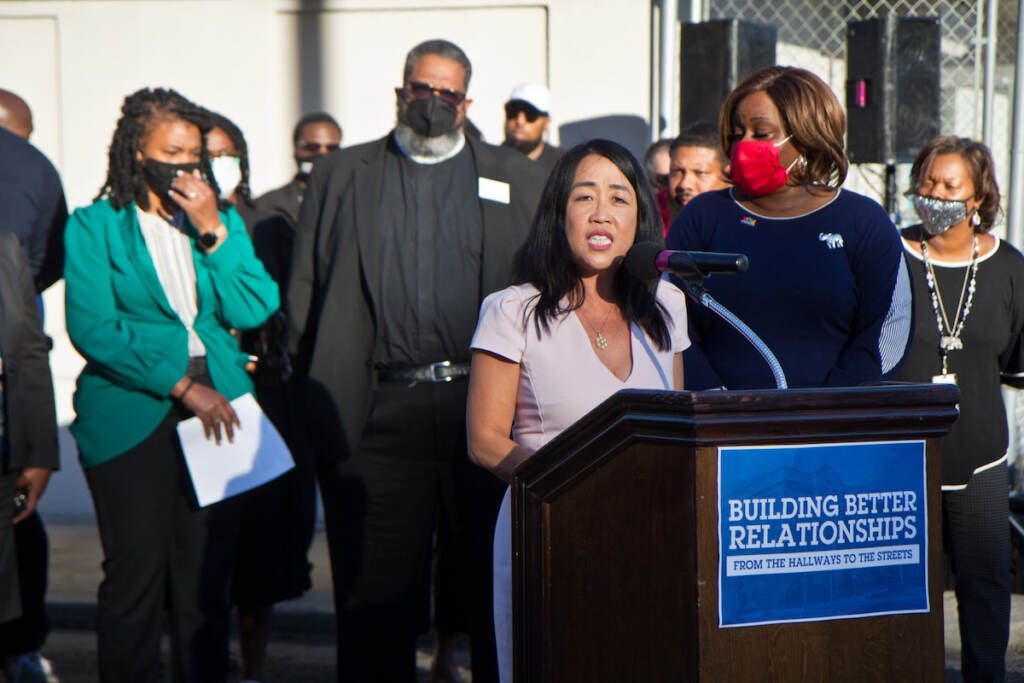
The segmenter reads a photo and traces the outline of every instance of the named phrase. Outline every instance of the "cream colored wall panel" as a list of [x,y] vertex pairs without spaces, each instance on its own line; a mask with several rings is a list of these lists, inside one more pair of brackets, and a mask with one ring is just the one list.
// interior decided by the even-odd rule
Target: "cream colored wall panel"
[[[479,6],[454,9],[422,7],[373,10],[327,10],[315,13],[281,13],[279,35],[306,37],[277,48],[275,75],[289,105],[293,108],[293,121],[299,117],[303,91],[307,101],[317,102],[343,124],[345,145],[376,139],[392,128],[395,122],[395,87],[400,86],[406,51],[425,39],[445,38],[462,47],[474,67],[468,94],[474,100],[468,115],[491,143],[499,143],[503,136],[503,103],[512,87],[522,81],[547,82],[547,9],[541,6],[501,7]],[[320,54],[320,73],[307,65],[311,50]],[[305,44],[305,53],[295,49],[296,44]],[[311,91],[320,96],[309,97]]]
[[59,169],[62,163],[60,112],[60,80],[58,46],[58,21],[55,15],[39,16],[9,15],[0,10],[0,88],[15,92],[25,100],[33,111],[34,132],[30,141],[45,153]]

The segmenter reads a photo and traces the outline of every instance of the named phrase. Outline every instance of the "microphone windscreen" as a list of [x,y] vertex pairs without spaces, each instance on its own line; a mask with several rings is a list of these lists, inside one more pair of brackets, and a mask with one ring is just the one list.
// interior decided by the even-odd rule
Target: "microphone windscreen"
[[639,279],[646,280],[655,279],[661,277],[661,271],[657,268],[656,261],[659,254],[664,250],[663,246],[657,243],[648,241],[634,244],[624,257],[624,266],[631,275]]

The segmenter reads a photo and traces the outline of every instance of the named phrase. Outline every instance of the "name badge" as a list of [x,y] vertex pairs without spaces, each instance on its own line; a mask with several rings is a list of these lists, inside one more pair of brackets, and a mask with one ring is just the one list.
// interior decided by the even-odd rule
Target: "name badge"
[[478,177],[478,194],[479,198],[508,205],[510,202],[510,187],[508,183],[484,177]]
[[945,383],[950,384],[957,385],[957,377],[956,373],[949,373],[943,374],[936,375],[932,377],[932,383]]

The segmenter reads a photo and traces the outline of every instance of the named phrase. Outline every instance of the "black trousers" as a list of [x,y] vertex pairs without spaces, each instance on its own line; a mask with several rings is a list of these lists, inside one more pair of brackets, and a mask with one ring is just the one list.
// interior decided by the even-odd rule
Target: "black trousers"
[[21,614],[21,603],[16,548],[12,520],[15,512],[14,497],[16,488],[17,472],[4,473],[0,466],[0,619],[5,620],[17,619]]
[[943,493],[943,524],[944,542],[955,578],[955,592],[957,597],[962,650],[961,665],[963,680],[967,683],[1005,681],[1005,658],[1009,635],[1010,607],[1010,568],[1011,546],[1008,521],[1008,479],[1005,466],[1000,464],[989,469],[973,475],[965,489]]
[[45,597],[47,588],[49,548],[47,535],[42,521],[37,512],[13,527],[14,542],[17,558],[17,568],[22,614],[19,618],[0,624],[0,661],[12,656],[39,651],[42,647],[49,632],[50,627],[45,605]]
[[320,480],[332,566],[338,627],[338,681],[396,683],[416,681],[415,637],[430,627],[429,603],[431,564],[435,535],[439,542],[439,578],[443,587],[437,597],[440,624],[451,629],[469,622],[474,656],[473,681],[496,680],[491,609],[491,554],[493,527],[504,486],[491,475],[468,461],[465,418],[467,382],[459,380],[448,383],[385,383],[375,391],[373,407],[357,451],[345,462],[320,468]]
[[164,680],[160,663],[160,644],[164,606],[168,606],[172,651],[171,671],[174,681],[224,681],[227,674],[230,576],[238,519],[233,499],[202,509],[197,508],[176,431],[179,414],[173,409],[157,429],[137,446],[111,460],[84,471],[93,498],[104,556],[104,577],[99,587],[97,624],[99,679],[104,682],[144,683]]

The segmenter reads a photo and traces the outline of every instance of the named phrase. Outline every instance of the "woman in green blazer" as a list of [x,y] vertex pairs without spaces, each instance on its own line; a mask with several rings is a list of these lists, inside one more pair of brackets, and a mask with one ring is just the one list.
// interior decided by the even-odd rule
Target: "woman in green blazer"
[[86,361],[75,392],[76,418],[72,428],[94,503],[104,552],[104,577],[99,590],[98,636],[100,677],[104,681],[159,681],[161,612],[166,603],[171,609],[172,677],[182,681],[224,681],[227,660],[228,578],[237,518],[231,500],[201,510],[196,504],[175,428],[179,420],[196,415],[212,439],[231,439],[239,421],[229,401],[253,390],[233,331],[257,327],[280,306],[277,287],[254,254],[243,223],[233,208],[219,212],[204,142],[208,124],[202,110],[173,90],[145,89],[126,97],[110,148],[107,180],[94,203],[73,213],[66,228],[66,319],[70,338]]

